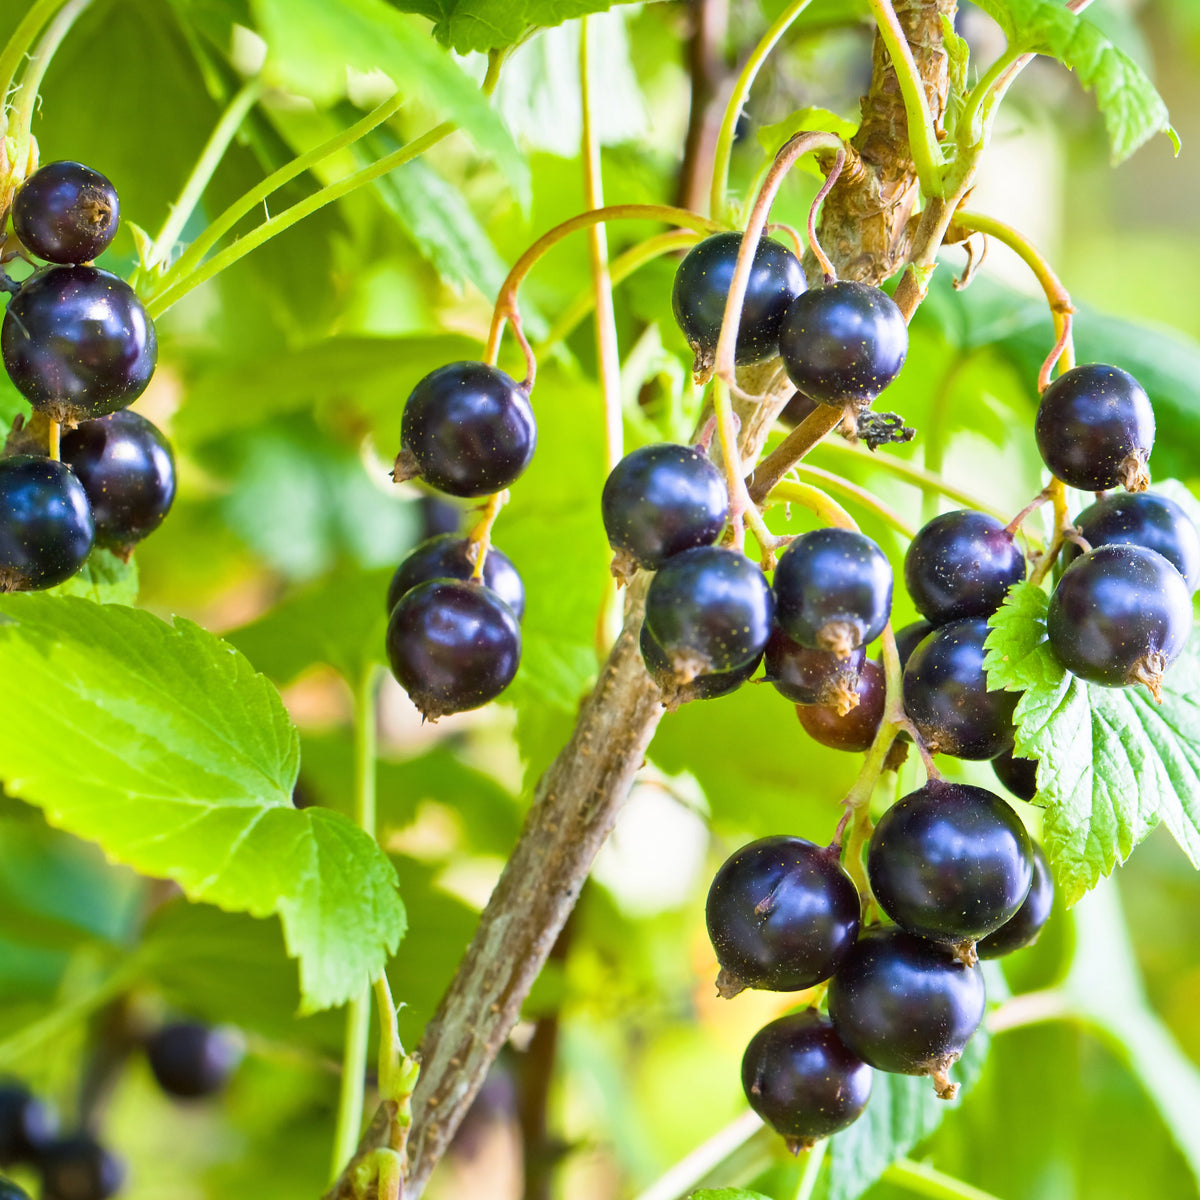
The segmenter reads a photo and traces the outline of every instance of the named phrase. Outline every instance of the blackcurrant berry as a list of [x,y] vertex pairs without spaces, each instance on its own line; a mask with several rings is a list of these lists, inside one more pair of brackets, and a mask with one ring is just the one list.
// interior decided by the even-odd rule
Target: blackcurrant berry
[[869,405],[896,377],[904,363],[908,346],[908,331],[902,313],[893,300],[880,289],[858,282],[841,281],[807,291],[789,305],[779,332],[779,347],[790,381],[802,392],[819,403]]
[[439,578],[419,585],[404,594],[391,613],[385,642],[393,674],[428,720],[482,706],[498,696],[513,679],[520,661],[521,635],[517,617],[498,595],[480,584]]
[[[1081,513],[1076,522],[1083,539],[1094,549],[1102,545],[1123,543],[1135,545],[1158,552],[1180,571],[1192,593],[1200,586],[1200,532],[1182,508],[1168,497],[1148,492],[1133,494],[1117,492],[1096,502]],[[1063,547],[1062,562],[1067,566],[1083,552],[1077,543],[1068,541]]]
[[991,765],[997,778],[1004,787],[1018,799],[1026,801],[1032,801],[1037,793],[1037,762],[1030,759],[1018,757],[1009,749],[991,759]]
[[830,1017],[842,1041],[851,1052],[878,1069],[901,1074],[932,1076],[939,1096],[952,1099],[958,1089],[946,1075],[983,1019],[985,1003],[984,979],[978,965],[966,966],[947,948],[893,927],[876,927],[862,935],[832,979],[828,993]]
[[[391,612],[404,594],[419,584],[438,578],[468,581],[472,578],[474,566],[467,554],[470,540],[453,532],[430,538],[418,545],[398,566],[389,585],[387,596],[387,612]],[[520,575],[508,557],[492,546],[485,557],[482,584],[497,594],[513,611],[519,620],[523,617],[525,605],[524,587]]]
[[708,458],[692,447],[670,444],[645,446],[624,457],[608,476],[603,489],[601,503],[603,521],[609,543],[618,554],[612,570],[619,577],[628,576],[638,566],[655,571],[669,558],[688,549],[714,544],[724,526],[729,510],[728,494],[719,470]]
[[[734,231],[712,235],[694,246],[677,267],[671,301],[675,318],[696,355],[697,369],[710,365],[715,354],[742,235]],[[781,243],[762,237],[756,249],[745,296],[735,347],[735,362],[744,365],[777,356],[779,328],[787,307],[805,288],[805,275],[797,257]]]
[[845,1048],[830,1021],[812,1009],[777,1019],[758,1032],[749,1042],[742,1061],[742,1085],[750,1107],[785,1139],[793,1154],[812,1145],[815,1141],[846,1128],[860,1116],[869,1100],[873,1079],[872,1069]]
[[10,1180],[0,1178],[0,1200],[32,1200],[26,1191]]
[[973,760],[989,759],[1013,745],[1013,715],[1019,695],[1002,690],[989,691],[984,666],[984,642],[990,630],[982,617],[955,621],[936,629],[919,644],[905,668],[903,679],[904,708],[930,751]]
[[1044,462],[1055,477],[1072,487],[1094,492],[1122,486],[1131,491],[1143,491],[1150,480],[1145,466],[1153,446],[1155,426],[1153,410],[1145,391],[1132,376],[1119,368],[1101,364],[1086,364],[1070,369],[1053,380],[1042,395],[1035,423],[1035,436]]
[[667,657],[678,680],[684,684],[702,673],[731,671],[755,661],[763,653],[770,633],[774,606],[770,588],[759,567],[739,552],[713,547],[699,547],[670,558],[654,577],[646,594],[645,624]]
[[932,632],[934,627],[930,622],[923,620],[910,623],[895,632],[895,636],[899,661],[902,669],[906,666],[916,648],[925,637]]
[[68,465],[26,454],[0,460],[0,590],[41,590],[67,580],[81,568],[92,548],[94,536],[93,518],[83,486]]
[[886,682],[884,670],[875,662],[868,660],[861,665],[856,691],[859,702],[844,712],[841,705],[796,705],[796,712],[801,725],[813,739],[829,748],[851,752],[863,752],[870,748],[883,718],[886,695]]
[[932,780],[892,805],[876,825],[868,849],[868,874],[873,894],[883,910],[905,931],[933,940],[965,947],[999,928],[1015,915],[1028,894],[1032,878],[1032,847],[1024,826],[1008,803],[984,788]]
[[1037,843],[1032,843],[1033,878],[1029,893],[1018,911],[1009,921],[987,937],[979,941],[976,948],[978,956],[983,959],[998,958],[1036,942],[1052,910],[1054,895],[1053,879],[1044,852]]
[[999,608],[1009,588],[1025,578],[1025,560],[1013,537],[999,520],[983,512],[960,510],[937,516],[918,531],[905,556],[904,573],[906,587],[916,607],[934,626],[969,617],[988,617]]
[[778,624],[792,639],[802,645],[845,655],[878,637],[888,621],[892,604],[893,574],[886,557],[874,541],[855,531],[838,528],[823,528],[798,536],[781,556],[774,577]]
[[157,341],[154,324],[132,289],[115,274],[88,266],[58,266],[46,268],[29,277],[9,303],[0,332],[4,363],[15,386],[38,410],[63,423],[70,424],[125,408],[143,393],[153,374],[157,358]]
[[421,517],[422,541],[447,533],[457,533],[460,526],[460,513],[459,508],[435,494],[423,494],[417,502]]
[[670,660],[643,622],[640,633],[639,643],[644,665],[662,693],[664,705],[671,710],[691,700],[713,699],[733,692],[752,677],[762,659],[758,656],[744,666],[729,671],[701,673],[686,683],[680,683],[672,669]]
[[70,161],[57,161],[42,166],[24,182],[15,195],[12,206],[13,229],[19,240],[32,255],[57,264],[78,264],[90,262],[106,249],[116,234],[119,221],[119,203],[115,188],[105,176],[82,164]]
[[241,1040],[226,1030],[196,1022],[175,1022],[162,1027],[146,1041],[146,1053],[151,1070],[159,1086],[170,1096],[181,1099],[193,1099],[213,1095],[223,1088],[241,1060],[242,1048]]
[[435,370],[423,378],[411,392],[403,412],[401,433],[402,451],[394,476],[397,481],[419,475],[430,486],[449,495],[469,497],[494,493],[510,486],[528,467],[536,445],[536,424],[526,391],[499,368],[476,362],[456,362]]
[[62,435],[61,456],[80,480],[91,505],[97,544],[122,552],[151,533],[162,523],[174,500],[176,486],[174,458],[169,443],[157,427],[138,413],[126,410],[82,423]]
[[797,704],[813,705],[818,704],[834,707],[843,715],[858,704],[858,680],[867,654],[862,646],[843,658],[828,650],[813,649],[799,645],[779,629],[775,627],[767,644],[765,656],[765,676],[785,698]]
[[0,1167],[34,1162],[43,1148],[53,1140],[58,1131],[58,1119],[53,1109],[20,1084],[10,1083],[0,1087]]
[[841,865],[836,851],[796,837],[776,836],[754,841],[735,852],[719,869],[708,893],[706,916],[708,932],[721,968],[717,983],[719,993],[728,999],[745,988],[798,992],[830,977],[857,939],[860,925],[860,901],[857,889]]
[[122,1162],[86,1133],[77,1133],[54,1142],[44,1149],[38,1163],[44,1186],[43,1200],[106,1200],[120,1190],[125,1178],[125,1168]]

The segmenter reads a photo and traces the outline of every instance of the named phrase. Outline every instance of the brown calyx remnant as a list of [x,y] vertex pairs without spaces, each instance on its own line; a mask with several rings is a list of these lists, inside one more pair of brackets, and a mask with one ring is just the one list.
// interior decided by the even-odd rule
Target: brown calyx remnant
[[1118,480],[1125,489],[1132,493],[1142,492],[1147,490],[1151,482],[1145,452],[1139,449],[1131,452],[1122,462],[1118,470]]
[[1142,684],[1148,689],[1156,703],[1162,704],[1162,683],[1168,663],[1166,656],[1160,652],[1151,652],[1136,661],[1126,678],[1129,684]]
[[959,1059],[959,1053],[950,1053],[930,1063],[921,1073],[929,1075],[933,1081],[936,1094],[940,1100],[953,1100],[957,1095],[960,1086],[949,1079],[949,1070]]
[[970,938],[953,944],[950,948],[956,960],[968,968],[973,967],[979,962],[976,947],[976,939]]
[[833,707],[840,716],[845,716],[860,704],[860,698],[857,688],[858,676],[852,681],[843,676],[839,675],[834,683],[828,686],[820,695],[819,703]]
[[852,623],[844,621],[830,621],[817,632],[817,640],[819,648],[833,653],[840,658],[847,658],[862,644],[857,629]]
[[392,480],[398,484],[420,476],[420,470],[415,458],[407,448],[402,448],[395,460],[391,474]]
[[793,1137],[784,1138],[786,1147],[793,1156],[797,1156],[802,1152],[810,1151],[816,1144],[816,1140]]
[[720,998],[731,999],[747,989],[741,979],[726,969],[721,967],[716,980],[717,993]]
[[610,572],[616,581],[618,588],[624,587],[633,577],[639,569],[639,565],[629,552],[624,550],[616,550],[610,565]]

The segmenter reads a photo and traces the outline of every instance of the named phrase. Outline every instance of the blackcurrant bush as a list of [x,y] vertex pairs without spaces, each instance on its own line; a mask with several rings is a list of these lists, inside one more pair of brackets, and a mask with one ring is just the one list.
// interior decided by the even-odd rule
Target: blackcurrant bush
[[969,617],[988,617],[999,608],[1009,588],[1025,578],[1025,560],[1011,533],[995,518],[980,511],[960,510],[937,516],[922,528],[910,544],[904,563],[905,585],[916,607],[934,626]]
[[242,1058],[242,1041],[227,1030],[196,1022],[175,1022],[163,1026],[147,1040],[145,1049],[150,1068],[159,1086],[170,1096],[181,1099],[193,1099],[212,1095],[223,1089]]
[[970,944],[999,928],[1015,915],[1028,894],[1032,878],[1032,845],[1026,830],[1011,807],[992,792],[970,785],[933,780],[899,800],[880,819],[869,842],[868,874],[873,894],[883,910],[905,931],[937,941],[963,947],[968,958]]
[[10,1180],[0,1178],[0,1200],[32,1200],[26,1191]]
[[802,645],[846,655],[879,636],[888,621],[892,604],[893,574],[886,557],[874,541],[855,531],[838,528],[823,528],[798,536],[781,556],[774,577],[778,624],[792,639]]
[[1032,843],[1033,878],[1029,893],[1017,913],[1006,923],[987,937],[979,941],[976,948],[979,957],[985,959],[998,958],[1036,942],[1052,910],[1054,895],[1053,879],[1044,852],[1037,843]]
[[106,1200],[120,1190],[125,1178],[125,1165],[87,1133],[78,1133],[53,1142],[43,1150],[38,1163],[44,1186],[43,1200]]
[[105,176],[82,164],[70,161],[57,161],[42,166],[21,185],[13,200],[12,215],[14,232],[25,248],[35,256],[57,264],[80,264],[90,262],[106,249],[116,234],[119,221],[119,203],[115,188]]
[[908,661],[903,678],[904,708],[930,751],[973,760],[990,759],[1012,745],[1014,712],[1019,694],[1002,690],[989,691],[984,666],[984,642],[990,630],[982,617],[954,621],[937,629],[921,642]]
[[916,648],[925,637],[932,632],[934,627],[930,622],[922,620],[911,623],[896,631],[895,636],[899,661],[902,669],[906,666]]
[[775,627],[767,644],[765,655],[766,677],[784,697],[796,704],[833,706],[843,715],[858,704],[858,682],[865,658],[865,648],[859,647],[843,658],[831,651],[804,647],[795,642],[779,629]]
[[[677,267],[671,301],[675,319],[695,353],[698,370],[710,365],[715,354],[742,235],[734,231],[712,235],[694,246]],[[787,247],[769,238],[762,238],[756,247],[735,344],[735,362],[744,365],[777,356],[780,325],[788,305],[805,289],[805,275],[798,259]]]
[[893,927],[877,927],[864,933],[834,975],[828,991],[829,1013],[838,1035],[851,1052],[878,1069],[901,1074],[932,1076],[939,1096],[950,1099],[958,1092],[947,1073],[982,1020],[985,1004],[984,980],[978,965],[966,966],[947,948]]
[[[455,533],[447,533],[428,539],[417,546],[398,566],[389,585],[387,596],[387,612],[391,612],[404,594],[419,584],[438,578],[468,581],[472,578],[474,566],[467,554],[470,540]],[[497,594],[513,611],[519,620],[523,617],[525,605],[524,587],[520,575],[508,557],[493,546],[488,549],[482,574],[482,584]]]
[[719,470],[708,458],[692,447],[670,444],[645,446],[626,455],[607,477],[600,502],[608,541],[617,554],[612,571],[619,577],[630,575],[637,566],[656,571],[668,558],[689,549],[714,544],[723,529],[729,510],[728,494]]
[[[1182,508],[1168,497],[1148,492],[1133,494],[1117,492],[1096,502],[1081,513],[1076,522],[1083,539],[1094,549],[1102,545],[1123,543],[1135,545],[1158,552],[1180,571],[1192,593],[1200,586],[1200,533]],[[1062,562],[1067,566],[1083,552],[1077,543],[1069,541],[1063,547]]]
[[449,495],[472,497],[497,492],[511,485],[529,465],[536,445],[536,425],[527,392],[499,368],[476,362],[456,362],[435,370],[423,378],[411,392],[403,412],[401,434],[402,450],[394,475],[397,481],[419,475],[430,486]]
[[735,852],[718,870],[707,897],[706,916],[708,932],[721,968],[717,983],[720,994],[728,999],[745,988],[798,992],[830,977],[857,939],[860,925],[860,901],[857,889],[839,862],[837,851],[796,837],[776,836],[754,841]]
[[144,391],[153,374],[157,359],[157,339],[153,322],[132,289],[115,274],[88,266],[53,266],[31,275],[9,302],[0,331],[0,346],[11,381],[36,409],[67,425],[127,407]]
[[1017,756],[1009,749],[994,757],[990,762],[998,781],[1019,800],[1032,801],[1037,793],[1037,761]]
[[0,460],[0,590],[41,590],[67,580],[81,568],[93,546],[94,526],[88,499],[80,481],[66,464],[28,455],[17,455]]
[[96,543],[122,553],[158,528],[171,506],[176,492],[175,463],[169,443],[157,427],[138,413],[126,410],[82,423],[62,434],[61,455],[82,483],[92,509]]
[[885,673],[877,663],[867,659],[861,666],[856,690],[858,701],[854,706],[843,712],[841,705],[796,705],[796,712],[801,725],[813,739],[829,748],[851,752],[864,752],[871,746],[883,718],[886,695]]
[[391,613],[385,642],[393,673],[421,712],[428,720],[482,706],[497,697],[513,679],[520,661],[521,635],[517,617],[498,595],[480,584],[439,578],[419,585],[404,594]]
[[640,651],[647,671],[662,692],[664,705],[671,710],[688,701],[718,698],[734,691],[751,678],[758,667],[761,657],[756,657],[744,666],[729,671],[700,673],[688,682],[680,683],[671,666],[671,662],[666,653],[657,643],[644,622],[639,639]]
[[759,1031],[749,1042],[742,1061],[742,1086],[751,1108],[786,1140],[794,1154],[812,1145],[815,1141],[846,1128],[860,1116],[869,1100],[873,1079],[872,1069],[846,1049],[828,1019],[811,1009],[777,1019]]
[[893,300],[878,288],[854,281],[841,281],[807,291],[789,305],[779,332],[779,347],[790,381],[802,392],[819,403],[869,405],[896,377],[904,363],[908,346],[908,331],[902,313]]
[[1044,462],[1056,478],[1075,488],[1095,492],[1121,486],[1131,491],[1143,491],[1149,483],[1146,463],[1153,446],[1155,427],[1153,410],[1145,391],[1133,377],[1119,368],[1101,364],[1076,365],[1053,380],[1042,395],[1035,423],[1036,440]]
[[771,630],[774,605],[770,588],[759,567],[739,552],[713,547],[699,547],[670,558],[652,579],[646,598],[645,623],[660,648],[664,651],[678,680],[684,684],[702,673],[732,671],[758,659],[764,650]]
[[57,1117],[53,1109],[20,1084],[8,1083],[0,1087],[0,1168],[35,1161],[42,1149],[53,1140],[58,1131]]
[[1186,645],[1192,625],[1192,598],[1181,574],[1159,553],[1129,544],[1110,544],[1079,557],[1063,574],[1049,602],[1047,630],[1050,647],[1060,662],[1074,674],[1090,682],[1113,687],[1142,683],[1159,699],[1164,671]]

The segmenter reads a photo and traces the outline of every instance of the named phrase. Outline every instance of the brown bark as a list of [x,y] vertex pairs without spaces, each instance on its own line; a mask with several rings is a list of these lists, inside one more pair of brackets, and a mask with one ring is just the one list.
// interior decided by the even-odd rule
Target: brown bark
[[688,126],[675,204],[699,212],[706,212],[709,199],[709,185],[725,100],[735,75],[725,60],[724,47],[729,15],[729,0],[691,0],[687,7],[691,26],[687,47],[689,72],[692,87]]

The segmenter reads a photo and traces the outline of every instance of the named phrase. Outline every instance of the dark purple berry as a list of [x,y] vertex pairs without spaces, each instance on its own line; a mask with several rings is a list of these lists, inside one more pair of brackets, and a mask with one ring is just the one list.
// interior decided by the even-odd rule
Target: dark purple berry
[[985,1004],[984,980],[978,965],[966,966],[947,948],[892,927],[875,927],[862,935],[832,979],[828,993],[830,1017],[842,1041],[851,1052],[878,1069],[901,1074],[932,1076],[939,1096],[951,1099],[958,1089],[946,1075],[983,1019]]
[[481,496],[508,488],[528,467],[536,445],[536,424],[526,391],[503,371],[483,363],[467,361],[449,364],[426,375],[411,392],[403,412],[401,434],[402,452],[394,475],[397,480],[418,475],[430,486],[447,494],[465,497]]
[[24,182],[15,195],[12,206],[13,229],[21,243],[32,255],[57,264],[80,264],[92,261],[108,247],[117,232],[119,220],[119,203],[116,190],[105,176],[82,164],[70,161],[57,161],[42,166]]
[[1009,921],[987,937],[979,941],[976,948],[978,956],[983,959],[998,958],[1036,942],[1052,910],[1054,895],[1053,879],[1044,852],[1037,843],[1032,843],[1033,879],[1028,895],[1018,911]]
[[[467,554],[470,540],[453,532],[431,538],[418,545],[398,566],[389,585],[387,596],[387,612],[391,612],[404,594],[419,584],[438,578],[467,581],[472,578],[474,566]],[[493,546],[489,548],[484,564],[481,583],[500,597],[513,611],[519,620],[523,617],[525,605],[524,587],[519,573],[507,557]]]
[[1051,598],[1047,618],[1049,644],[1056,657],[1070,672],[1092,683],[1114,687],[1142,683],[1159,699],[1164,671],[1185,647],[1192,627],[1192,602],[1188,586],[1177,570],[1157,552],[1126,544],[1109,544],[1080,557],[1065,571]]
[[779,348],[790,380],[800,391],[821,404],[868,406],[896,377],[904,363],[908,346],[908,331],[902,313],[893,300],[876,287],[845,280],[807,291],[789,305],[779,332]]
[[162,1090],[170,1096],[181,1099],[193,1099],[213,1095],[223,1088],[240,1062],[242,1055],[241,1040],[226,1030],[195,1022],[178,1022],[164,1026],[146,1041],[146,1052],[151,1071]]
[[159,429],[140,414],[126,410],[82,423],[62,434],[61,455],[82,483],[92,509],[96,543],[122,553],[159,527],[173,503],[176,488],[175,465],[170,445]]
[[34,1162],[42,1149],[54,1139],[58,1131],[58,1117],[51,1107],[20,1084],[9,1083],[0,1087],[0,1168]]
[[896,640],[898,656],[902,670],[906,666],[912,654],[920,643],[928,634],[932,632],[934,627],[929,621],[919,620],[903,627],[894,634]]
[[521,636],[517,615],[493,592],[480,584],[444,579],[425,582],[407,592],[392,611],[387,630],[386,645],[392,671],[423,715],[429,720],[481,706],[496,698],[511,683],[520,662]]
[[457,533],[460,526],[460,512],[459,508],[435,494],[423,494],[417,502],[421,517],[422,541],[447,533]]
[[776,836],[754,841],[735,852],[719,869],[709,890],[706,908],[707,929],[721,968],[717,983],[720,994],[728,999],[745,988],[798,992],[830,977],[856,940],[860,925],[860,901],[857,889],[841,865],[836,851],[796,837]]
[[77,573],[90,553],[94,537],[93,518],[84,488],[70,468],[63,463],[28,455],[18,455],[0,460],[0,590],[38,590],[55,586]]
[[790,429],[799,425],[819,407],[817,403],[800,392],[796,392],[786,404],[778,418],[781,424]]
[[1036,440],[1045,464],[1056,478],[1077,489],[1094,492],[1122,486],[1131,491],[1143,491],[1149,483],[1146,463],[1153,447],[1155,424],[1153,409],[1143,387],[1130,375],[1119,368],[1101,364],[1075,366],[1053,380],[1042,395],[1035,423]]
[[79,1133],[58,1140],[44,1149],[38,1163],[44,1186],[43,1200],[106,1200],[120,1190],[125,1178],[125,1165],[86,1133]]
[[999,520],[979,511],[962,510],[939,515],[918,531],[906,554],[904,568],[905,585],[917,608],[934,626],[969,617],[988,617],[999,608],[1009,588],[1025,579],[1025,560],[1013,537]]
[[843,657],[828,650],[813,649],[799,645],[779,629],[775,627],[767,644],[765,656],[765,676],[785,698],[796,704],[813,705],[828,705],[847,712],[857,704],[857,688],[866,653],[865,648],[860,647]]
[[903,679],[904,708],[930,751],[973,760],[990,759],[1012,745],[1014,712],[1019,694],[1002,690],[989,691],[984,666],[984,642],[989,632],[986,619],[972,618],[952,622],[935,630],[920,643],[905,667]]
[[[716,348],[742,236],[739,232],[713,234],[693,247],[678,266],[673,286],[672,303],[675,319],[696,354],[698,367],[711,364]],[[779,242],[763,237],[756,248],[743,305],[735,347],[735,361],[739,364],[752,363],[777,356],[780,325],[789,304],[806,288],[804,272],[796,256]]]
[[157,358],[157,340],[153,322],[132,289],[116,275],[92,266],[53,266],[31,275],[9,302],[0,332],[4,363],[15,386],[36,409],[67,425],[125,408],[143,393],[153,374]]
[[752,677],[762,659],[758,656],[744,666],[729,671],[700,673],[686,683],[680,683],[671,666],[670,660],[643,622],[639,637],[639,645],[645,667],[663,694],[663,704],[673,710],[682,704],[694,700],[714,699],[733,692]]
[[889,620],[894,579],[887,558],[873,541],[858,532],[839,528],[823,528],[799,536],[788,547],[778,562],[774,580],[778,624],[790,638],[802,645],[846,655],[877,638]]
[[860,1116],[869,1100],[873,1079],[872,1069],[845,1048],[829,1020],[812,1009],[777,1019],[758,1032],[748,1044],[742,1063],[742,1083],[748,1102],[758,1115],[787,1140],[788,1147],[795,1153],[812,1145],[815,1141],[846,1128]]
[[884,670],[876,663],[867,659],[861,666],[856,691],[857,703],[847,710],[842,703],[834,705],[796,705],[796,712],[801,725],[814,740],[830,748],[850,752],[864,752],[869,749],[882,722],[886,696],[886,680]]
[[1007,750],[991,759],[991,765],[997,778],[1004,787],[1018,799],[1031,802],[1037,794],[1037,761],[1016,756],[1012,750]]

